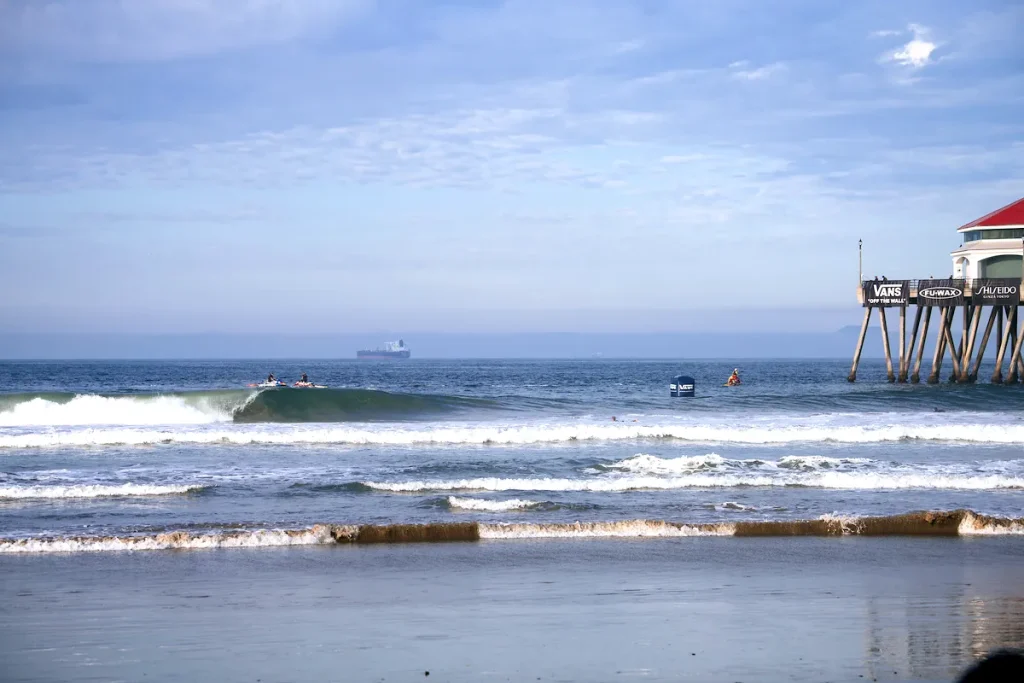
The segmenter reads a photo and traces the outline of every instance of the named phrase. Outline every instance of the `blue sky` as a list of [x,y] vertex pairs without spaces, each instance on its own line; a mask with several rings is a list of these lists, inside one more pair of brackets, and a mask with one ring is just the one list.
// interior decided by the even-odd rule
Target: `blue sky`
[[[1024,6],[1015,2],[856,2],[725,0],[718,2],[431,2],[416,0],[252,0],[48,1],[6,0],[0,6],[0,331],[234,332],[271,327],[319,332],[404,331],[674,330],[699,323],[717,329],[770,326],[777,308],[810,329],[856,320],[857,238],[865,240],[865,274],[913,277],[947,274],[958,225],[1024,195],[1024,49],[1018,41]],[[707,313],[715,305],[740,313]]]

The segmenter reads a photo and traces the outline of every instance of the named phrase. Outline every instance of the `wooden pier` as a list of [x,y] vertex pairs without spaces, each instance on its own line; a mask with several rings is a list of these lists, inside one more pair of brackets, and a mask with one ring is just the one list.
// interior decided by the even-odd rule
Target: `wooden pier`
[[[874,280],[862,282],[857,297],[866,310],[847,381],[854,382],[873,310],[878,313],[889,382],[919,383],[926,339],[931,325],[935,330],[935,345],[927,383],[939,383],[944,359],[948,355],[952,372],[949,380],[959,383],[975,383],[987,349],[991,345],[995,354],[995,369],[989,381],[998,384],[1012,384],[1024,379],[1024,360],[1021,355],[1024,342],[1024,316],[1020,315],[1022,279],[1018,278],[980,278],[974,279],[908,280]],[[886,309],[898,309],[898,327],[895,371],[888,329]],[[951,328],[959,315],[962,323],[958,339],[954,338]],[[907,314],[910,307],[915,307],[909,337],[907,333]],[[978,342],[984,318],[984,329]]]

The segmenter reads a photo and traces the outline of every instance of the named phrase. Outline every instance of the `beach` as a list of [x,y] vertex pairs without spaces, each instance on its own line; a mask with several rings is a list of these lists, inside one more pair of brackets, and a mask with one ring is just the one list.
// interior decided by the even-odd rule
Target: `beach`
[[238,681],[423,680],[459,681],[782,680],[813,681],[949,681],[970,661],[996,647],[1024,645],[1024,546],[1012,538],[678,538],[674,539],[548,540],[135,553],[42,554],[2,557],[5,681],[211,680]]

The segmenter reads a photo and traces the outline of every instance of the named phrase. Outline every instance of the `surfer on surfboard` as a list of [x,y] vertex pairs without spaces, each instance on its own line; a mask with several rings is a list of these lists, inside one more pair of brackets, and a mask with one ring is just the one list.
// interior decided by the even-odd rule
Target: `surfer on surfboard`
[[729,387],[742,385],[742,382],[738,373],[738,368],[734,369],[732,373],[725,384],[725,386],[729,386]]

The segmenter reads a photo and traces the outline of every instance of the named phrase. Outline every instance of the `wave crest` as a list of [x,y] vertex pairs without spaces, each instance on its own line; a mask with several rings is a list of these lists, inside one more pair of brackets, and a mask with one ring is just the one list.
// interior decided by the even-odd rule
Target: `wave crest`
[[193,484],[183,485],[151,485],[127,483],[118,485],[56,485],[8,486],[0,487],[0,500],[55,499],[82,498],[116,497],[159,496],[191,493],[203,490],[206,486]]
[[496,501],[473,498],[450,496],[447,498],[448,508],[471,511],[497,512],[520,511],[538,507],[543,503],[534,501],[518,499]]

